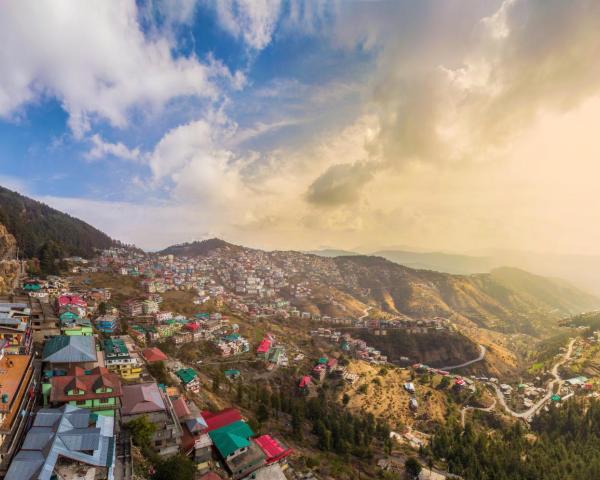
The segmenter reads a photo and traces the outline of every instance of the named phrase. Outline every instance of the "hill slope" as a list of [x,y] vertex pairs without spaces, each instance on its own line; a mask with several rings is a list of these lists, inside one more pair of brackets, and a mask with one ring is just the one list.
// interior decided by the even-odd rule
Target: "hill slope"
[[409,267],[417,269],[424,269],[455,274],[468,274],[489,272],[496,264],[493,258],[487,257],[471,256],[467,255],[451,254],[439,252],[417,252],[394,250],[384,250],[375,252],[371,255],[379,256],[396,263]]
[[15,238],[20,251],[21,256],[30,257],[37,256],[42,246],[50,241],[54,242],[61,248],[65,255],[76,255],[86,257],[92,256],[95,248],[107,248],[114,244],[113,240],[102,232],[88,224],[39,202],[2,187],[0,187],[0,221]]
[[381,310],[414,318],[430,318],[438,316],[468,321],[478,326],[506,333],[524,333],[538,335],[555,326],[561,317],[596,308],[600,305],[600,299],[583,292],[563,281],[536,276],[516,269],[499,269],[489,274],[465,275],[454,275],[424,270],[416,270],[396,264],[379,257],[352,256],[330,259],[336,266],[348,289],[364,302],[377,305]]
[[188,242],[170,246],[158,252],[161,255],[170,255],[191,257],[198,256],[204,256],[217,249],[224,249],[222,248],[235,249],[242,248],[229,243],[219,238],[212,238],[207,240]]

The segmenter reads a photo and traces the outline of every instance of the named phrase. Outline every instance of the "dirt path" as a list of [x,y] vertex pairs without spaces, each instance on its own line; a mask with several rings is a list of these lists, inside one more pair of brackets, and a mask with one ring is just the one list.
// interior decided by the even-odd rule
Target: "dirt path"
[[467,411],[472,410],[477,410],[486,412],[490,412],[491,411],[496,407],[497,401],[495,398],[491,406],[487,407],[480,407],[466,406],[461,409],[461,423],[464,430],[466,419],[466,415]]

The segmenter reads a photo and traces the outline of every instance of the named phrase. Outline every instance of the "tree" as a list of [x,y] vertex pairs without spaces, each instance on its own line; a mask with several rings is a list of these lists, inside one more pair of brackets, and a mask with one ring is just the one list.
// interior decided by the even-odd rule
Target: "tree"
[[347,405],[348,404],[350,400],[350,396],[346,393],[345,392],[342,398],[342,401],[343,405]]
[[414,479],[418,478],[419,474],[420,474],[422,469],[421,465],[416,458],[411,456],[405,462],[405,469],[407,474],[410,478]]
[[134,444],[140,447],[148,446],[150,443],[156,429],[155,425],[149,421],[148,417],[144,415],[128,422],[124,425],[131,433]]
[[154,378],[158,383],[167,384],[169,383],[169,377],[165,365],[163,361],[159,361],[157,362],[153,362],[148,365],[148,371]]
[[193,480],[196,469],[194,464],[191,459],[181,454],[177,455],[159,463],[156,468],[156,471],[152,478],[154,480]]
[[260,403],[257,410],[257,419],[260,423],[264,423],[269,417],[269,411],[267,407],[264,403]]

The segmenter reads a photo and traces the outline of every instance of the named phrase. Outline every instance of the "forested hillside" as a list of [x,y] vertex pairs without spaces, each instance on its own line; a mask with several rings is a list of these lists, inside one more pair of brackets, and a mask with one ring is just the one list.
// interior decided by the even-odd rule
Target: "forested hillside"
[[92,256],[95,248],[109,248],[114,242],[110,237],[88,224],[39,202],[2,187],[0,187],[0,221],[15,238],[21,257],[39,257],[42,248],[54,250],[68,256],[75,255],[86,257]]

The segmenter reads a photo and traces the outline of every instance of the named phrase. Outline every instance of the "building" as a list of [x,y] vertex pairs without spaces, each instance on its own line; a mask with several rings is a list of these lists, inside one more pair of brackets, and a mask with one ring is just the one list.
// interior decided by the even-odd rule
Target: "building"
[[32,338],[30,323],[30,318],[31,310],[28,303],[20,303],[6,302],[0,304],[0,340],[4,345],[4,351],[8,354],[28,354],[31,348]]
[[287,458],[293,451],[285,445],[279,440],[269,435],[263,435],[255,439],[256,444],[259,446],[265,455],[267,464],[278,463],[286,463]]
[[47,340],[44,346],[42,357],[43,361],[49,363],[52,370],[59,370],[65,373],[69,371],[72,366],[79,366],[83,368],[90,369],[95,367],[97,362],[97,354],[94,337],[88,336],[64,336],[56,336]]
[[182,430],[174,411],[170,399],[161,391],[156,383],[142,383],[144,384],[127,385],[123,386],[121,413],[123,424],[145,415],[156,427],[152,440],[152,447],[160,456],[169,456],[177,453],[181,442]]
[[40,368],[33,360],[32,355],[2,355],[0,361],[0,471],[0,477],[5,474],[12,459],[20,445],[35,404],[35,392],[39,386]]
[[132,317],[138,316],[142,315],[143,311],[143,305],[141,301],[132,299],[123,303],[121,309],[124,315]]
[[103,344],[104,358],[106,367],[112,372],[119,375],[123,378],[128,380],[137,379],[141,376],[142,368],[140,362],[131,355],[123,339],[117,338],[111,338],[104,341]]
[[91,370],[85,370],[79,367],[73,367],[68,375],[51,377],[49,384],[44,384],[44,401],[55,407],[65,404],[89,409],[99,415],[114,416],[116,410],[119,406],[119,400],[122,395],[121,381],[119,376],[109,372],[106,368],[98,367]]
[[71,336],[93,336],[93,329],[90,320],[76,316],[71,317],[71,312],[66,312],[60,316],[60,329],[62,335]]
[[162,352],[159,348],[155,347],[151,347],[143,350],[142,354],[145,360],[149,363],[153,363],[161,361],[165,361],[168,359],[167,355]]
[[98,331],[102,333],[109,334],[113,334],[117,331],[119,324],[118,320],[118,316],[113,314],[108,314],[98,317],[94,322],[95,326]]
[[201,387],[200,380],[195,370],[191,368],[182,368],[176,372],[177,377],[179,378],[183,385],[186,391],[197,393],[199,392]]
[[27,434],[20,450],[14,458],[6,475],[6,480],[49,480],[55,478],[79,478],[76,473],[85,465],[86,478],[99,479],[114,479],[113,472],[115,458],[114,421],[112,417],[95,415],[89,410],[66,405],[57,409],[41,409],[36,415],[32,427]]
[[209,436],[219,454],[229,470],[233,479],[240,479],[245,477],[264,465],[266,458],[260,447],[250,439],[255,434],[246,422],[239,420],[209,432]]

